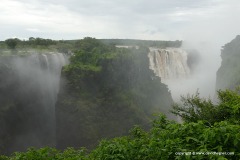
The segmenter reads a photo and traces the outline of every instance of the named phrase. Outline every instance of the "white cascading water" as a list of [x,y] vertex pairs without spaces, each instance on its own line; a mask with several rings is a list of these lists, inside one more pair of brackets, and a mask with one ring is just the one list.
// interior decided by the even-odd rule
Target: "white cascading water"
[[150,51],[148,55],[149,57],[150,65],[150,69],[152,69],[157,76],[161,77],[162,82],[166,82],[169,80],[177,79],[186,78],[190,75],[190,70],[187,64],[187,52],[179,48],[170,48],[164,49],[154,48],[150,48]]
[[[21,86],[19,89],[22,94],[22,99],[25,99],[27,94],[30,98],[30,104],[26,101],[26,105],[29,110],[29,106],[36,108],[31,111],[30,109],[29,114],[36,114],[36,109],[38,114],[35,121],[36,126],[34,128],[31,123],[25,132],[15,137],[15,144],[13,144],[13,148],[17,149],[32,146],[39,147],[48,145],[49,146],[55,146],[55,104],[57,100],[57,95],[59,90],[59,86],[62,67],[68,63],[68,58],[64,54],[60,53],[47,53],[45,54],[33,54],[25,56],[13,56],[12,65],[16,72],[18,78],[18,82]],[[23,122],[30,123],[26,120],[22,120]],[[22,146],[23,142],[27,146]],[[33,93],[30,96],[29,93]]]
[[171,92],[172,96],[174,100],[179,99],[179,95],[181,91],[177,88],[180,88],[181,84],[181,83],[185,83],[185,81],[183,81],[190,77],[190,70],[188,65],[187,64],[187,52],[180,48],[168,48],[164,49],[156,48],[149,48],[150,52],[148,53],[149,61],[149,68],[152,69],[157,76],[161,77],[161,81],[167,85]]

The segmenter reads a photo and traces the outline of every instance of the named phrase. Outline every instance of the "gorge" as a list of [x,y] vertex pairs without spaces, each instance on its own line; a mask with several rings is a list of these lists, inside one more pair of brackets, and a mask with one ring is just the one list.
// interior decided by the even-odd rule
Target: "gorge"
[[[9,154],[15,151],[23,151],[32,146],[39,148],[46,146],[56,147],[60,149],[64,149],[69,146],[76,147],[84,146],[91,149],[95,147],[100,139],[126,135],[131,128],[136,124],[141,126],[147,130],[150,128],[150,120],[154,118],[153,114],[161,112],[167,115],[169,119],[175,119],[177,118],[169,113],[174,98],[173,91],[184,83],[184,87],[189,85],[188,80],[192,75],[192,68],[188,61],[190,53],[183,49],[169,45],[164,47],[154,46],[142,46],[131,48],[116,48],[111,45],[107,45],[93,38],[86,38],[76,43],[78,49],[68,63],[68,56],[62,53],[48,52],[39,54],[33,53],[26,55],[22,55],[0,56],[0,125],[1,129],[0,136],[0,153]],[[225,49],[222,54],[223,60],[222,64],[231,70],[234,66],[238,66],[236,61],[230,66],[227,62],[229,58],[225,52],[232,51],[233,56],[239,53],[236,47],[239,43],[239,36],[232,43],[225,45]],[[222,67],[217,73],[218,78],[225,75]],[[218,79],[217,86],[228,81],[222,82]],[[176,88],[171,86],[172,83],[177,84]],[[237,67],[234,71],[238,72]],[[238,81],[232,85],[238,84]]]

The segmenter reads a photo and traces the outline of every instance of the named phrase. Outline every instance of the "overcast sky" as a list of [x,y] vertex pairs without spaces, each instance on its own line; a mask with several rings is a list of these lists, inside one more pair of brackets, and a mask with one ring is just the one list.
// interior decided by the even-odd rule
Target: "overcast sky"
[[219,40],[224,43],[234,38],[240,31],[240,0],[0,0],[0,40],[14,37],[21,38],[38,37],[56,39],[79,39],[88,36],[99,38],[119,38],[142,39],[167,40],[181,40],[197,38],[198,39],[207,39],[211,38]]

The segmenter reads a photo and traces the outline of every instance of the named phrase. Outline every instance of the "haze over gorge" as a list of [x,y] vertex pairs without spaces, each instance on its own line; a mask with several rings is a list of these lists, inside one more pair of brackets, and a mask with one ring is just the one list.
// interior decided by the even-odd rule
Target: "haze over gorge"
[[[93,150],[100,139],[126,135],[134,125],[139,125],[148,131],[151,126],[150,121],[154,118],[153,114],[163,113],[167,115],[168,119],[180,120],[170,112],[174,101],[179,102],[180,95],[197,92],[198,87],[200,92],[205,86],[209,90],[209,84],[203,84],[214,80],[207,80],[209,74],[218,75],[217,82],[212,86],[216,94],[215,85],[217,89],[226,88],[233,88],[239,84],[240,79],[228,72],[222,71],[232,69],[237,70],[239,51],[238,45],[240,44],[239,35],[234,40],[224,46],[222,50],[222,65],[218,71],[214,70],[200,70],[205,64],[204,54],[193,48],[189,49],[184,48],[182,41],[148,41],[144,40],[104,39],[99,40],[88,37],[80,40],[68,41],[57,41],[32,37],[25,41],[17,39],[9,39],[1,42],[0,71],[0,112],[0,126],[1,130],[0,137],[0,154],[10,154],[16,151],[24,151],[31,146],[39,148],[47,146],[63,149],[70,147],[86,147]],[[231,63],[226,63],[226,56]],[[205,96],[212,96],[210,91]],[[223,76],[226,72],[230,76]]]

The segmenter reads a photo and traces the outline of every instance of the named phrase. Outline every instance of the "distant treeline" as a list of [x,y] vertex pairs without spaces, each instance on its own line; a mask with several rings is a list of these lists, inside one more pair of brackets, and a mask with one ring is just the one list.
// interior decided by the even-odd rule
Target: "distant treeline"
[[144,40],[128,39],[100,39],[103,43],[113,45],[126,45],[137,46],[154,47],[165,48],[169,47],[173,47],[177,48],[181,47],[182,43],[183,42],[179,40],[173,41],[168,41],[152,40]]
[[49,39],[37,38],[31,37],[27,40],[21,40],[17,38],[12,38],[4,40],[6,41],[0,42],[3,44],[4,42],[6,46],[10,49],[15,49],[17,45],[23,46],[26,45],[41,45],[43,46],[56,45],[58,41]]
[[[134,46],[138,45],[152,47],[159,47],[163,48],[168,47],[180,47],[182,43],[182,41],[178,40],[172,41],[154,40],[146,40],[128,39],[98,39],[101,41],[106,44],[119,45],[130,45]],[[60,42],[60,43],[65,42],[63,43],[68,43],[72,44],[80,40],[57,40],[47,39],[36,37],[37,38],[31,37],[30,36],[28,40],[21,40],[17,38],[11,38],[7,39],[4,41],[0,41],[1,44],[5,43],[7,44],[12,43],[16,44],[33,45],[54,45]]]
[[[80,39],[76,40],[57,40],[47,39],[36,37],[37,38],[31,37],[28,38],[30,39],[22,40],[21,40],[17,38],[11,38],[7,39],[4,41],[0,41],[0,50],[12,50],[33,49],[43,49],[51,51],[56,51],[64,53],[74,52],[79,49],[78,46],[79,41],[81,41]],[[170,41],[150,40],[145,40],[125,39],[99,39],[101,42],[107,45],[116,46],[116,45],[123,46],[132,46],[151,47],[155,47],[162,48],[173,47],[177,48],[181,47],[182,43],[182,41],[178,40],[174,41]]]
[[40,38],[39,37],[35,38],[34,37],[30,37],[30,38],[25,40],[21,40],[17,38],[11,38],[7,39],[4,41],[0,41],[0,56],[1,54],[3,55],[8,54],[9,51],[11,51],[11,54],[21,54],[29,50],[35,50],[38,52],[44,51],[49,52],[47,51],[55,52],[68,53],[75,50],[75,41],[56,40]]

